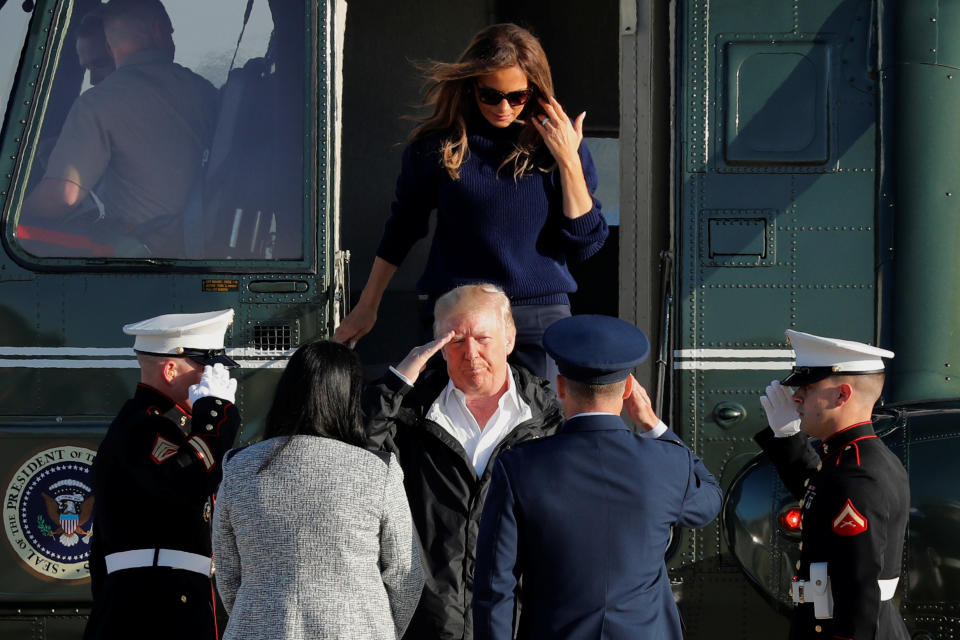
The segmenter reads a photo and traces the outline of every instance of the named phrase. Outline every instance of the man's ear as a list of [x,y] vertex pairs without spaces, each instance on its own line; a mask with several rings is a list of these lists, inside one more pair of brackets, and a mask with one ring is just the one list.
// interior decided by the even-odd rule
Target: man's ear
[[622,395],[622,399],[625,400],[630,397],[633,391],[633,387],[636,382],[632,374],[629,374],[625,381],[624,391]]
[[565,379],[559,373],[556,377],[556,383],[557,397],[561,399],[565,398],[566,396]]
[[506,339],[506,346],[505,344],[506,351],[506,355],[510,355],[515,347],[516,333],[515,328],[514,331],[507,332]]
[[161,376],[164,382],[169,385],[172,385],[178,373],[178,368],[176,362],[173,360],[166,360],[162,363]]
[[851,385],[847,383],[843,383],[837,386],[837,393],[838,393],[836,406],[841,406],[850,401],[853,396],[853,389]]

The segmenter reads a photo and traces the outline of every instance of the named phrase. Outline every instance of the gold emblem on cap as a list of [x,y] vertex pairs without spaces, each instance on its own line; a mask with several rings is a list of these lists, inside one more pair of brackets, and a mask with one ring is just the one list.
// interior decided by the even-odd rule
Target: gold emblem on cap
[[184,349],[181,347],[177,347],[176,349],[176,353],[178,354],[182,354],[184,353]]

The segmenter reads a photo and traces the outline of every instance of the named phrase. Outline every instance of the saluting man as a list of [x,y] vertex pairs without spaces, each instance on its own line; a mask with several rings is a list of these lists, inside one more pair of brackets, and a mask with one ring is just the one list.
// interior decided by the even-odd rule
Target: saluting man
[[[498,457],[480,525],[473,604],[476,640],[512,640],[519,595],[522,599],[516,638],[571,640],[682,640],[682,630],[664,559],[673,526],[700,527],[707,525],[720,510],[722,494],[716,480],[700,461],[654,413],[647,395],[629,372],[646,358],[650,346],[642,331],[618,318],[582,314],[557,321],[544,333],[544,347],[558,365],[557,392],[566,415],[571,416],[552,437],[523,442]],[[637,428],[632,430],[618,415],[624,407]]]
[[[786,487],[801,501],[802,519],[801,557],[791,589],[795,604],[790,639],[831,638],[844,640],[909,639],[909,634],[892,600],[901,571],[901,561],[909,504],[908,476],[902,464],[875,434],[871,421],[873,407],[881,394],[884,381],[884,358],[892,358],[894,353],[865,344],[788,330],[786,335],[796,354],[796,367],[782,382],[772,381],[761,401],[771,427],[754,437],[773,460]],[[787,386],[797,387],[792,395]]]
[[84,639],[122,637],[214,640],[217,636],[211,577],[212,571],[210,524],[214,493],[221,479],[221,459],[232,443],[240,425],[240,415],[233,403],[236,387],[226,368],[239,366],[224,354],[224,332],[233,319],[233,309],[205,313],[164,315],[124,326],[124,333],[136,336],[134,347],[141,369],[141,380],[132,399],[125,403],[100,445],[93,467],[93,484],[97,502],[90,565],[94,603]]

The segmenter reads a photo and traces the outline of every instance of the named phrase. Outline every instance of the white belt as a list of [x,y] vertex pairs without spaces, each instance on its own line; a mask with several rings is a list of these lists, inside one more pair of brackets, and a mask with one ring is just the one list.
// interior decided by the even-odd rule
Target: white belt
[[125,569],[156,566],[173,568],[186,570],[198,573],[208,577],[212,576],[212,559],[207,556],[177,550],[163,549],[139,549],[108,554],[105,559],[108,574]]
[[892,599],[895,593],[898,583],[899,578],[885,579],[879,579],[878,583],[880,590],[880,601],[886,601]]
[[[832,618],[833,600],[829,577],[826,570],[828,563],[811,563],[810,568],[810,580],[794,580],[791,584],[791,595],[794,603],[814,603],[815,618]],[[878,580],[881,601],[886,601],[892,599],[895,593],[899,578]]]

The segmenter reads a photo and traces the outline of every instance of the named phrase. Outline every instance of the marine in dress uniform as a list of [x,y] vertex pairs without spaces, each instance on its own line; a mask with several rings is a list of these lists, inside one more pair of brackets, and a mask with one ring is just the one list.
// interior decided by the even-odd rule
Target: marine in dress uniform
[[[871,422],[872,409],[882,390],[884,365],[881,358],[892,358],[894,353],[864,344],[787,330],[787,336],[796,354],[796,367],[782,382],[773,381],[761,399],[771,427],[754,437],[772,459],[785,485],[800,501],[802,516],[802,547],[791,590],[796,605],[791,625],[790,639],[829,638],[844,640],[906,639],[910,636],[892,599],[901,573],[901,561],[909,504],[908,476],[902,464],[875,434]],[[793,395],[785,386],[797,387]]]
[[213,597],[210,523],[215,491],[221,478],[221,458],[231,445],[240,425],[240,415],[233,403],[236,386],[225,367],[238,366],[224,354],[224,332],[233,319],[233,309],[206,313],[165,315],[125,326],[123,332],[136,336],[134,348],[141,366],[141,383],[110,426],[93,465],[93,486],[97,501],[90,564],[94,605],[83,638],[162,638],[166,640],[213,639],[217,637]]
[[[645,392],[629,373],[648,353],[649,345],[642,331],[621,320],[604,316],[582,315],[560,320],[545,331],[544,346],[558,364],[557,390],[568,419],[554,436],[523,443],[498,457],[480,525],[473,606],[476,640],[513,638],[516,624],[517,638],[634,640],[638,638],[681,640],[681,626],[664,559],[673,526],[700,527],[709,523],[720,510],[722,493],[715,479],[696,456],[655,416]],[[618,415],[624,406],[640,432],[631,429]],[[516,603],[522,581],[522,603],[518,620]]]

